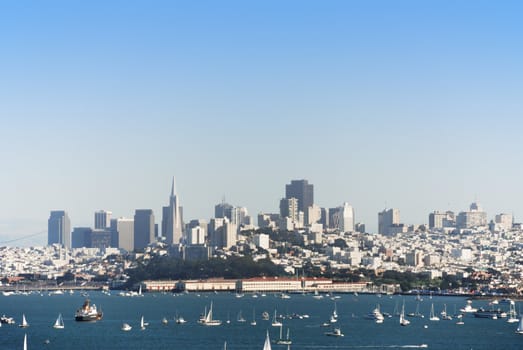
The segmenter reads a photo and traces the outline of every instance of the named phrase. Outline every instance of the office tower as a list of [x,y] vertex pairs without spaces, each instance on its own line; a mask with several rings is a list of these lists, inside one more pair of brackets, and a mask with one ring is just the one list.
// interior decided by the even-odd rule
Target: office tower
[[487,224],[487,213],[482,210],[478,203],[471,203],[469,211],[464,212],[460,212],[456,218],[456,225],[458,229],[466,229],[475,227],[486,226]]
[[89,247],[90,237],[92,230],[92,228],[88,227],[74,227],[71,235],[72,237],[72,248],[76,248]]
[[341,216],[340,225],[340,230],[343,232],[353,232],[354,230],[354,211],[353,207],[346,202],[345,202],[342,207],[340,207]]
[[136,209],[134,217],[134,248],[139,250],[144,249],[148,245],[154,241],[155,233],[155,220],[153,212],[151,209]]
[[503,230],[508,231],[512,229],[513,221],[513,215],[511,214],[502,213],[495,216],[495,223]]
[[175,179],[173,176],[171,192],[169,199],[169,206],[163,207],[162,218],[162,236],[164,236],[167,244],[179,244],[182,237],[182,219],[178,196],[176,195]]
[[247,208],[243,207],[233,207],[231,210],[230,218],[230,222],[236,226],[238,230],[239,231],[242,225],[246,224],[248,219],[248,212]]
[[447,227],[454,227],[455,225],[455,216],[453,212],[451,211],[442,212],[440,211],[433,211],[433,212],[429,214],[429,228],[432,229],[441,229]]
[[315,224],[319,222],[321,223],[322,215],[322,208],[321,208],[317,205],[314,204],[308,208],[308,214],[306,215],[308,219],[308,222],[304,223],[308,226]]
[[70,220],[67,212],[59,210],[61,211],[51,211],[50,216],[48,220],[48,245],[55,244],[57,243],[62,245],[67,248],[71,248],[71,229]]
[[292,180],[291,183],[286,185],[286,192],[285,199],[296,198],[298,201],[298,210],[306,214],[307,214],[307,208],[313,205],[314,201],[314,192],[313,185],[309,184],[307,180]]
[[214,217],[217,218],[223,218],[227,217],[230,221],[232,218],[232,211],[233,207],[232,205],[227,203],[226,203],[224,199],[220,204],[215,205],[215,213]]
[[207,239],[208,225],[206,221],[201,219],[199,220],[192,220],[187,224],[185,229],[186,233],[186,243],[189,245],[193,245],[204,244]]
[[134,220],[129,218],[118,218],[111,220],[111,246],[120,248],[130,252],[134,250]]
[[389,235],[391,226],[400,224],[400,214],[399,209],[385,209],[378,214],[378,233],[384,235]]
[[103,210],[102,210],[95,212],[95,224],[94,228],[97,229],[105,229],[110,227],[110,224],[112,212]]
[[290,221],[297,222],[298,220],[298,199],[293,197],[294,198],[284,198],[280,200],[280,214],[282,218],[288,218],[292,220]]

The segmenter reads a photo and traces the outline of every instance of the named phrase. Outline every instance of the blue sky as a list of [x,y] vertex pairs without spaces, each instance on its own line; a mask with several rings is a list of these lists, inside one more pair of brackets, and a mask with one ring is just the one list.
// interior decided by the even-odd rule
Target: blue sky
[[[357,219],[376,229],[377,212],[385,207],[398,207],[405,223],[425,223],[430,210],[464,210],[476,197],[490,214],[512,212],[520,221],[523,211],[521,125],[523,70],[522,25],[520,20],[523,4],[515,1],[157,1],[5,1],[0,4],[0,222],[0,243],[45,230],[50,209],[68,210],[73,226],[92,225],[94,210],[111,209],[115,216],[132,216],[135,208],[152,208],[160,222],[161,206],[167,204],[171,178],[175,174],[186,218],[209,218],[223,195],[232,204],[246,206],[254,216],[259,212],[276,212],[286,184],[292,179],[305,178],[315,185],[316,204],[332,208],[347,200],[355,207]],[[45,243],[45,235],[9,244]]]

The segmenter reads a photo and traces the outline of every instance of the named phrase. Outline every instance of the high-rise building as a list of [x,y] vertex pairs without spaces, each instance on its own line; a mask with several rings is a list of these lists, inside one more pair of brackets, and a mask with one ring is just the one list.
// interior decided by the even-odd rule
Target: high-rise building
[[345,202],[341,208],[340,206],[341,216],[341,221],[340,230],[343,232],[353,232],[354,230],[354,209],[349,203]]
[[312,184],[309,184],[307,180],[292,180],[291,183],[286,185],[286,192],[285,199],[296,198],[298,201],[298,210],[306,214],[308,213],[307,208],[313,205],[314,201],[314,189]]
[[88,227],[74,227],[72,233],[72,242],[71,244],[72,248],[77,248],[88,247],[89,245],[91,233],[93,231],[92,228]]
[[134,217],[134,249],[144,249],[148,245],[154,241],[155,235],[155,220],[153,210],[149,209],[136,209]]
[[456,218],[456,225],[458,229],[466,229],[475,227],[486,226],[487,224],[487,213],[484,211],[482,209],[478,203],[471,203],[469,211],[464,212],[460,212]]
[[230,221],[232,218],[232,211],[233,207],[230,203],[226,203],[224,199],[222,202],[216,205],[215,206],[215,213],[214,217],[217,218],[223,218],[227,217]]
[[112,213],[113,212],[102,210],[95,212],[95,224],[94,228],[97,229],[105,229],[110,227],[110,224]]
[[176,191],[175,183],[175,179],[173,176],[171,192],[169,199],[169,206],[163,207],[162,218],[162,236],[164,236],[167,244],[177,244],[181,242],[183,231],[183,226],[179,201]]
[[508,231],[512,229],[513,221],[513,215],[511,214],[502,213],[495,216],[495,223],[502,229],[506,231]]
[[61,210],[59,211],[51,211],[50,216],[48,220],[48,244],[60,244],[67,248],[71,248],[71,226],[69,217],[66,211]]
[[391,226],[400,224],[400,213],[399,209],[384,209],[382,212],[378,213],[378,233],[384,235],[390,234],[390,230]]
[[429,214],[429,228],[432,229],[441,229],[447,227],[453,227],[455,224],[455,216],[453,212],[451,211],[442,212],[440,211],[435,211]]
[[291,221],[296,222],[298,221],[299,210],[298,209],[298,199],[293,197],[291,198],[284,198],[280,200],[280,214],[282,218],[289,218]]
[[130,252],[134,250],[134,220],[129,218],[118,218],[111,220],[111,246],[120,248]]

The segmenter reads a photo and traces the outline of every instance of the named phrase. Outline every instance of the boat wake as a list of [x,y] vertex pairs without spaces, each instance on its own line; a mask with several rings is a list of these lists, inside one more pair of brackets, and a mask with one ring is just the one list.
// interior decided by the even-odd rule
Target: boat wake
[[344,349],[363,349],[361,348],[370,349],[375,348],[375,349],[379,348],[383,349],[384,348],[390,349],[391,348],[428,348],[428,344],[419,344],[415,345],[372,345],[350,346],[343,347],[335,346],[305,346],[306,348],[327,349],[331,348]]

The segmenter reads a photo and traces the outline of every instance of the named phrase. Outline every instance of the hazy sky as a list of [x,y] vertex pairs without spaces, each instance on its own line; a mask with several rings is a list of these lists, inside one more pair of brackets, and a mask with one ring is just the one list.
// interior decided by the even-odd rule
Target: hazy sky
[[511,212],[520,221],[523,215],[522,115],[523,105],[523,3],[519,1],[280,1],[125,1],[1,1],[0,9],[0,245],[22,245],[46,243],[46,234],[9,242],[45,230],[50,209],[68,210],[73,226],[93,226],[94,210],[112,210],[114,215],[132,217],[136,208],[152,208],[159,223],[162,205],[167,205],[171,179],[175,174],[185,219],[212,217],[214,205],[224,197],[232,204],[246,206],[251,214],[276,212],[286,184],[292,179],[308,179],[314,186],[316,204],[332,208],[346,201],[354,206],[357,219],[375,231],[378,212],[386,206],[399,208],[404,223],[426,223],[430,210],[463,210],[477,198],[491,217],[498,212]]

